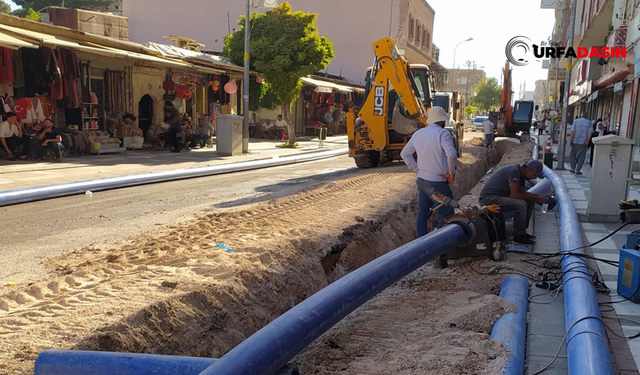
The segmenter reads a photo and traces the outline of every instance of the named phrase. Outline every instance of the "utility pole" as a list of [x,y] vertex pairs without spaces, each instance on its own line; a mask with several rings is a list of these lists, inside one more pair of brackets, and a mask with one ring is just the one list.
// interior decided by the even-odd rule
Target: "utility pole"
[[392,28],[393,12],[393,8],[394,0],[391,0],[390,16],[389,29],[389,36],[391,39],[392,35]]
[[[562,121],[557,155],[559,159],[555,170],[565,170],[564,164],[565,164],[566,143],[567,127],[567,118],[569,94],[571,84],[572,56],[569,55],[566,69],[565,84],[564,96],[562,112]],[[568,42],[567,43],[567,49],[572,48],[573,46],[575,23],[577,3],[577,0],[572,1],[571,15],[569,25],[569,29],[567,33]]]
[[250,62],[249,58],[250,44],[250,18],[251,0],[246,0],[246,7],[245,30],[244,66],[243,89],[243,112],[244,116],[242,142],[242,153],[248,153],[249,137],[249,89],[250,83],[249,70]]

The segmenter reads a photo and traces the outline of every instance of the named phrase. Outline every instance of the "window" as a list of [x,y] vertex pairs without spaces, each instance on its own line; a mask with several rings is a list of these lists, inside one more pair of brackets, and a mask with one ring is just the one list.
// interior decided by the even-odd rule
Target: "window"
[[431,37],[430,32],[427,32],[426,41],[426,45],[427,49],[430,49],[431,48],[430,43]]
[[423,29],[422,34],[422,47],[426,47],[427,43],[426,41],[427,37],[427,34],[426,29]]
[[467,79],[466,77],[462,77],[460,81],[461,86],[462,85],[466,85],[467,83]]
[[414,38],[414,31],[415,33],[414,26],[414,20],[411,14],[410,13],[409,20],[409,38],[412,39]]
[[416,39],[416,43],[419,47],[420,46],[421,36],[421,26],[419,25],[417,25]]

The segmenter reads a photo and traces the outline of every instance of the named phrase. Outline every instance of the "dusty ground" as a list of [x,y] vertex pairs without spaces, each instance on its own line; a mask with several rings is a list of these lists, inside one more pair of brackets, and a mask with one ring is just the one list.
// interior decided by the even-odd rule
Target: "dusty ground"
[[[396,163],[365,175],[319,184],[301,193],[265,202],[224,209],[187,221],[153,235],[144,233],[122,245],[100,245],[74,250],[47,263],[48,275],[0,296],[0,374],[32,374],[35,357],[45,348],[68,348],[219,357],[268,322],[329,283],[370,260],[415,238],[414,224],[416,208],[414,176],[402,165]],[[496,296],[503,278],[513,269],[532,273],[531,265],[520,263],[517,256],[504,263],[455,261],[449,269],[435,270],[428,265],[391,287],[349,316],[294,359],[304,373],[400,374],[497,374],[508,355],[502,346],[488,338],[492,323],[511,307]],[[458,198],[470,190],[499,159],[499,152],[468,146],[453,190]],[[531,153],[531,145],[500,146],[502,151],[509,151],[508,164],[525,161]],[[220,243],[233,249],[232,253],[215,245]]]

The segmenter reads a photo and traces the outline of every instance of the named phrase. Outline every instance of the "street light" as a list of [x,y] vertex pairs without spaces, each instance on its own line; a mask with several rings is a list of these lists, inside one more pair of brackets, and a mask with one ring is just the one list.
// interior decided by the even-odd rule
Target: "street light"
[[[453,60],[453,68],[455,71],[455,59],[457,47],[461,44],[465,42],[472,41],[473,39],[474,38],[470,37],[469,38],[460,42],[456,45],[454,49]],[[453,84],[455,77],[452,77],[451,91],[453,92]]]

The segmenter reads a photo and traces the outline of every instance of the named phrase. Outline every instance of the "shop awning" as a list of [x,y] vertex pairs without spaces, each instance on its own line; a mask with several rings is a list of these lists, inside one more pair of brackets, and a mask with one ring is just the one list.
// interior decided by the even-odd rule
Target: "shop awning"
[[630,73],[626,70],[617,71],[608,73],[601,77],[601,78],[594,82],[593,86],[593,90],[605,88],[613,85],[625,79]]
[[331,82],[318,80],[311,78],[307,77],[303,77],[302,80],[303,82],[316,87],[316,91],[326,93],[330,93],[334,91],[332,90],[336,90],[339,92],[351,92],[356,91],[356,88],[336,84]]
[[[243,72],[243,67],[234,64],[227,58],[181,48],[175,46],[149,42],[149,48],[160,53],[163,57],[176,59],[190,62],[197,66],[202,67],[204,66],[209,69],[227,69],[239,72]],[[213,74],[219,74],[224,73],[223,70]]]
[[27,42],[4,33],[0,33],[0,47],[3,47],[15,50],[22,47],[31,48],[38,48],[39,46],[35,44]]
[[107,52],[115,54],[118,57],[150,62],[162,65],[165,65],[178,68],[193,69],[200,72],[211,74],[219,74],[224,73],[223,71],[188,63],[186,62],[160,57],[134,52],[103,46],[93,43],[87,43],[86,44],[103,50]]
[[55,49],[58,47],[76,51],[85,52],[108,57],[123,58],[150,62],[156,64],[178,68],[193,69],[204,73],[215,74],[223,73],[223,71],[199,66],[185,62],[134,52],[99,45],[92,43],[81,43],[56,36],[10,26],[6,25],[0,25],[0,33],[11,36],[36,47],[40,45]]

